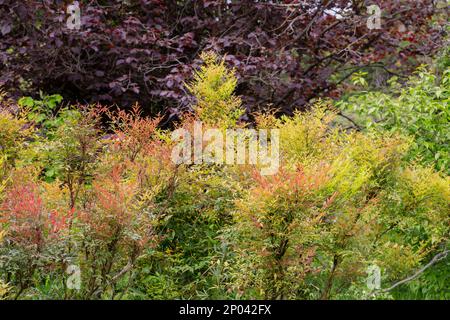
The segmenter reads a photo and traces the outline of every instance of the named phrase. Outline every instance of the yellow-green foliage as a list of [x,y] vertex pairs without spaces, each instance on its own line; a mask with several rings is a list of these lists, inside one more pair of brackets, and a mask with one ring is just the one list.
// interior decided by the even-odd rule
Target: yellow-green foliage
[[4,155],[2,156],[0,156],[0,200],[1,198],[2,192],[3,192],[6,185],[7,176],[9,172],[9,168],[7,166],[6,156]]
[[[234,215],[238,233],[237,257],[234,271],[229,272],[235,276],[233,283],[236,289],[247,298],[319,298],[346,297],[337,288],[349,288],[365,277],[367,267],[373,263],[382,268],[383,280],[387,283],[406,276],[419,265],[436,246],[448,240],[450,222],[449,199],[450,188],[449,179],[441,176],[430,168],[407,165],[403,159],[408,151],[410,140],[396,134],[349,132],[331,128],[334,114],[320,105],[310,112],[279,120],[266,116],[258,120],[265,127],[271,123],[280,130],[283,161],[279,173],[273,177],[255,177],[249,185],[248,195],[238,202],[238,209]],[[364,294],[364,284],[359,290]]]
[[366,192],[372,188],[382,187],[382,184],[386,183],[387,175],[395,173],[408,146],[408,142],[404,138],[397,136],[382,136],[374,134],[351,133],[347,135],[341,135],[342,144],[339,152],[331,162],[331,168],[334,178],[330,185],[334,190],[347,197],[352,197],[361,191]]
[[411,219],[420,219],[422,223],[421,229],[421,233],[418,240],[422,241],[425,245],[434,246],[450,239],[449,229],[450,215],[450,176],[443,177],[431,168],[427,167],[414,166],[407,168],[400,173],[398,184],[398,194],[401,200],[401,204],[404,209],[404,214],[402,218],[402,225],[407,229],[410,225],[409,223]]
[[205,64],[195,73],[193,81],[187,87],[197,100],[195,108],[201,121],[211,125],[216,125],[228,127],[235,125],[238,118],[242,115],[243,111],[241,107],[241,99],[234,95],[237,83],[234,71],[227,68],[223,59],[219,60],[218,56],[212,52],[205,52],[200,55]]
[[[0,300],[4,299],[6,296],[9,290],[10,289],[8,285],[6,284],[0,279]],[[0,246],[6,233],[6,231],[0,229]],[[0,191],[1,193],[1,189]]]
[[31,129],[26,129],[25,127],[27,124],[26,120],[19,116],[14,116],[9,112],[0,110],[0,155],[6,156],[7,160],[10,162],[14,161],[23,144],[30,135],[32,131]]
[[6,296],[10,289],[8,285],[3,283],[4,282],[0,281],[0,300],[3,300]]

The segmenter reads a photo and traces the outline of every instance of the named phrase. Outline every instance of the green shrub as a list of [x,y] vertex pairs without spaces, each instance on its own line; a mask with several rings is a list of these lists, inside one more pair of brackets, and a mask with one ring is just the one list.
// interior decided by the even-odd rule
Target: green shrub
[[447,65],[439,76],[423,65],[409,80],[405,86],[400,86],[396,81],[396,76],[389,80],[391,87],[387,92],[363,91],[351,95],[347,98],[337,103],[338,107],[354,116],[357,123],[364,127],[398,132],[414,138],[407,158],[420,161],[425,164],[434,164],[437,169],[450,174],[449,158],[450,142],[450,109],[449,105],[450,93],[450,69]]

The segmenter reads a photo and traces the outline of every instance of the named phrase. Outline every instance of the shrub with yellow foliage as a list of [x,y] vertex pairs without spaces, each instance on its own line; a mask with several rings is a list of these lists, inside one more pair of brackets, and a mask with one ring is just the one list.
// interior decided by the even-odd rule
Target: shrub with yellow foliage
[[225,65],[224,59],[220,59],[214,52],[203,52],[200,57],[204,63],[199,70],[195,72],[193,81],[187,85],[188,90],[197,99],[194,108],[197,113],[200,120],[209,125],[217,125],[221,127],[231,127],[236,125],[236,122],[243,113],[242,103],[240,98],[234,95],[237,84],[237,79],[233,70],[229,70]]
[[356,295],[368,298],[371,293],[365,286],[366,271],[369,266],[376,265],[381,268],[383,286],[407,276],[449,240],[450,220],[449,202],[450,180],[429,168],[408,164],[403,160],[408,151],[410,140],[396,134],[368,132],[346,132],[332,126],[335,114],[320,104],[310,112],[278,120],[260,119],[260,123],[273,123],[280,130],[282,165],[277,175],[266,177],[254,175],[245,196],[238,201],[238,206],[234,214],[235,224],[228,231],[235,243],[235,258],[226,271],[233,276],[230,285],[239,297],[255,299],[266,299],[347,298]]

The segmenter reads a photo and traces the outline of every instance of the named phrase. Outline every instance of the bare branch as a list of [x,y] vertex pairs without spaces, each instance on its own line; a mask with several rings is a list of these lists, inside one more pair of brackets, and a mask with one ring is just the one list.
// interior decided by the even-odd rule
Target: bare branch
[[415,279],[431,266],[442,260],[446,258],[450,250],[446,250],[438,254],[433,257],[430,262],[423,267],[414,274],[396,283],[390,287],[386,289],[380,290],[380,292],[384,292],[382,293],[388,292],[401,285]]

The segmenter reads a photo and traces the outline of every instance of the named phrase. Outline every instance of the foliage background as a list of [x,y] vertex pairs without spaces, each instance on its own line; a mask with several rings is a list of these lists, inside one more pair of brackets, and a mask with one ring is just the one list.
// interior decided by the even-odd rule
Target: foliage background
[[[367,1],[352,1],[346,13],[342,11],[349,1],[268,2],[182,1],[81,1],[83,29],[73,32],[66,28],[65,1],[0,1],[0,84],[4,89],[0,95],[0,299],[448,299],[450,286],[448,249],[450,221],[449,138],[449,64],[447,10],[432,1],[373,1],[383,8],[383,29],[367,30]],[[192,132],[194,120],[201,120],[207,128],[279,129],[281,161],[277,175],[265,177],[258,174],[261,165],[176,164],[170,160],[175,141],[170,133],[180,127]],[[366,284],[367,267],[376,264],[382,271],[382,290],[369,291]],[[73,290],[66,285],[73,278],[66,272],[71,264],[81,268],[81,290]],[[388,288],[425,267],[438,253],[445,257],[412,280],[393,289]]]
[[[312,99],[319,97],[338,97],[341,93],[340,84],[360,68],[369,68],[376,75],[376,81],[380,86],[393,74],[402,74],[411,70],[439,48],[447,31],[444,26],[449,14],[438,2],[430,0],[408,1],[315,0],[311,1],[229,1],[215,0],[187,1],[165,0],[113,1],[80,1],[82,28],[78,31],[69,30],[66,26],[68,1],[25,1],[1,0],[0,5],[0,85],[11,94],[35,94],[39,89],[51,93],[61,93],[66,101],[85,103],[99,102],[131,107],[137,100],[147,114],[165,113],[168,121],[190,108],[192,96],[188,94],[184,85],[201,63],[199,52],[212,50],[225,56],[226,65],[235,69],[238,82],[236,92],[243,100],[246,113],[245,120],[251,120],[251,111],[272,109],[282,114],[290,114],[297,109],[305,109]],[[378,4],[382,10],[382,28],[369,30],[366,24],[368,17],[367,7],[371,4]]]

